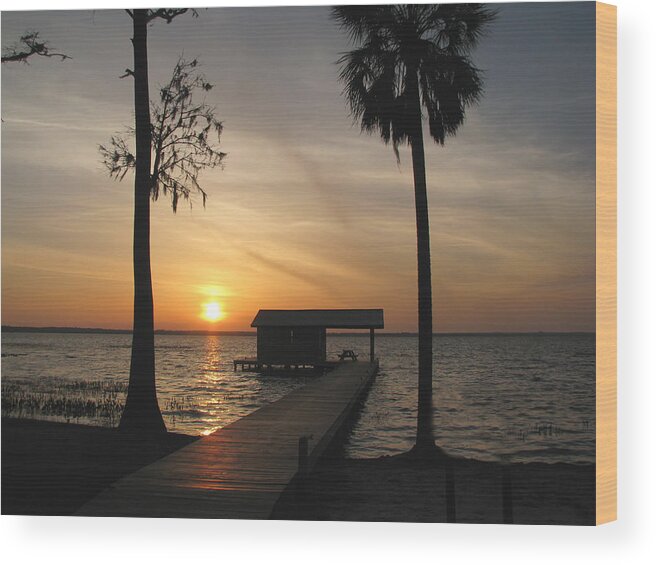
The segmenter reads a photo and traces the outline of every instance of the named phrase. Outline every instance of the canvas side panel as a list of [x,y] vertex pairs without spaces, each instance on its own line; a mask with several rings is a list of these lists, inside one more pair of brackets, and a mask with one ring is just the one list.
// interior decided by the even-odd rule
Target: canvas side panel
[[617,19],[615,6],[597,3],[596,8],[596,523],[600,524],[615,520],[617,515],[617,336],[616,322],[617,318],[616,300],[617,288],[617,220],[617,121]]

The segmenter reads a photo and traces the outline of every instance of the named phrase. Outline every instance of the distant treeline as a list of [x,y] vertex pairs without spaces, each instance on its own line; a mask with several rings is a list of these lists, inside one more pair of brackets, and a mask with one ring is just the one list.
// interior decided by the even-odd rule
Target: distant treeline
[[[30,327],[10,326],[2,325],[2,332],[13,333],[19,332],[24,333],[70,333],[101,334],[131,334],[132,330],[126,329],[85,328],[73,327]],[[256,336],[256,331],[231,331],[209,330],[165,330],[161,329],[154,332],[159,335],[191,335],[210,336],[214,335],[235,336]],[[436,332],[432,335],[450,336],[465,335],[473,336],[498,335],[560,335],[564,334],[575,335],[593,334],[596,332],[537,332]],[[389,332],[379,331],[375,335],[394,337],[401,337],[406,336],[410,337],[417,336],[417,332]],[[364,332],[328,332],[329,335],[354,336],[368,335],[368,329]]]

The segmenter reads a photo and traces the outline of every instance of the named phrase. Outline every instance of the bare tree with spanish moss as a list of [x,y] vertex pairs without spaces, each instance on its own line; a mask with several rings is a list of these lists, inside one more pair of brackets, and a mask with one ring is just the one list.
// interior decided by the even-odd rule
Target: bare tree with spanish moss
[[[191,197],[195,193],[201,196],[203,207],[206,203],[207,194],[197,180],[202,169],[222,166],[226,154],[218,149],[223,125],[215,115],[216,109],[202,100],[198,101],[195,96],[210,91],[213,87],[199,71],[198,59],[188,61],[181,57],[176,64],[169,82],[159,88],[159,98],[151,103],[152,168],[150,178],[152,200],[156,202],[161,194],[170,197],[173,211],[177,211],[179,200],[183,199],[192,205]],[[122,181],[128,171],[135,170],[136,158],[130,144],[135,128],[129,128],[126,135],[113,135],[108,145],[99,146],[105,167],[112,178]]]
[[391,143],[398,161],[399,145],[407,143],[411,148],[414,182],[417,241],[418,293],[418,401],[416,441],[412,452],[422,456],[441,455],[435,444],[433,426],[433,328],[430,238],[423,132],[423,122],[426,117],[430,136],[437,144],[444,145],[446,138],[455,134],[464,121],[466,108],[478,101],[483,92],[481,74],[471,61],[470,54],[496,13],[483,4],[440,4],[436,5],[397,5],[343,6],[333,8],[333,17],[349,35],[356,47],[338,60],[341,67],[340,77],[353,116],[367,133],[378,132],[385,143]]
[[135,170],[133,255],[134,287],[133,330],[129,385],[125,408],[119,425],[119,429],[141,433],[160,433],[166,431],[156,395],[153,303],[150,255],[150,200],[156,200],[162,194],[170,197],[174,212],[180,199],[189,200],[194,191],[202,196],[203,205],[207,196],[197,180],[202,169],[220,166],[226,155],[217,149],[223,125],[215,117],[213,108],[195,98],[197,94],[207,92],[212,87],[198,71],[196,61],[179,60],[169,83],[161,88],[156,102],[151,105],[149,93],[147,35],[148,25],[159,18],[169,23],[189,9],[136,9],[126,10],[133,23],[133,45],[134,69],[127,69],[123,77],[132,77],[134,81],[135,124],[133,131],[135,140],[135,152],[125,138],[115,136],[107,146],[100,146],[101,154],[111,176],[121,180],[129,170]]

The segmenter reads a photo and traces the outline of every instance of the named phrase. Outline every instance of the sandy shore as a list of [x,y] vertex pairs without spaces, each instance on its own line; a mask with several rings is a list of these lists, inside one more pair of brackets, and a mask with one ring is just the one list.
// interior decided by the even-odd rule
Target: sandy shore
[[2,418],[2,514],[61,515],[71,515],[86,502],[118,479],[194,441],[196,437],[169,433],[156,440],[144,441],[108,428],[21,419]]
[[371,521],[493,523],[593,525],[595,520],[595,469],[593,465],[544,464],[540,463],[502,465],[463,459],[450,459],[451,470],[443,463],[433,462],[420,464],[402,456],[373,459],[342,459],[338,457],[324,460],[299,488],[288,488],[278,504],[274,515],[275,519],[302,519],[344,521]]
[[[363,460],[345,459],[336,454],[322,460],[305,480],[288,488],[279,501],[273,515],[274,519],[309,520],[498,523],[509,521],[525,524],[593,524],[595,519],[595,467],[561,464],[515,464],[502,468],[500,464],[458,459],[450,459],[450,469],[441,462],[416,462],[402,456]],[[197,437],[169,433],[157,440],[144,441],[107,428],[29,420],[2,418],[2,514],[69,515],[116,480],[194,441]]]

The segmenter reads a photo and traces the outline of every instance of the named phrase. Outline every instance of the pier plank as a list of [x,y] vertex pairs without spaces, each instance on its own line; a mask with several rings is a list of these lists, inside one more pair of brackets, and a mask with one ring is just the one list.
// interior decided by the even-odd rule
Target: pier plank
[[265,519],[269,517],[278,498],[297,473],[299,437],[309,437],[308,469],[321,456],[338,430],[352,414],[359,400],[369,387],[378,369],[377,363],[361,362],[348,362],[277,401],[261,408],[249,415],[120,480],[86,504],[78,511],[78,515],[97,516],[173,517],[244,519]]

